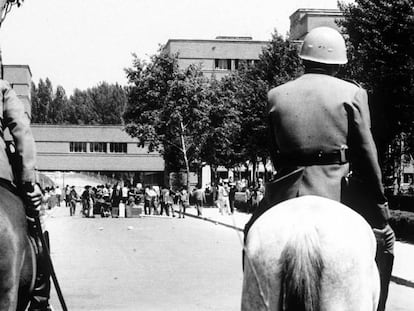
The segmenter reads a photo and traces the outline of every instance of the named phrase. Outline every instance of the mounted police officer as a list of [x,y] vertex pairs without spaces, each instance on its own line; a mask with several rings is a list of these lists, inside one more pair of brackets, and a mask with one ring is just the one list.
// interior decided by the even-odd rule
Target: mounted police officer
[[387,221],[389,214],[387,201],[384,194],[376,148],[370,129],[370,115],[366,91],[357,84],[339,79],[335,77],[341,65],[347,63],[345,40],[338,31],[327,27],[318,27],[309,32],[305,38],[299,55],[303,62],[306,71],[301,77],[272,89],[268,94],[268,105],[267,109],[272,140],[270,146],[272,160],[278,172],[276,181],[267,185],[265,197],[257,214],[253,216],[246,228],[267,208],[277,203],[294,197],[306,195],[317,195],[345,203],[360,213],[374,229],[378,244],[377,261],[381,278],[381,296],[378,310],[384,310],[393,263],[393,246],[395,239],[394,234]]
[[[30,127],[30,121],[28,116],[25,111],[24,106],[11,87],[8,82],[0,79],[0,100],[1,110],[0,120],[1,124],[0,133],[0,186],[16,193],[19,193],[26,205],[28,217],[37,217],[42,198],[42,194],[40,188],[35,182],[35,161],[36,157],[35,144]],[[38,252],[37,274],[34,289],[32,293],[33,297],[30,303],[29,311],[44,311],[51,310],[49,305],[50,283],[50,273],[49,268],[44,259],[41,244],[38,240],[38,236],[33,233],[33,237],[36,241]],[[6,143],[5,138],[5,132],[7,128],[11,135],[13,144]]]

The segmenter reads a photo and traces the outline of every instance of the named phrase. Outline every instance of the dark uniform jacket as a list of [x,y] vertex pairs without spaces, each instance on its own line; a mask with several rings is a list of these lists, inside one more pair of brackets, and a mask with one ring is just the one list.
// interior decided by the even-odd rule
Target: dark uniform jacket
[[20,176],[14,176],[24,182],[35,182],[35,157],[36,155],[34,139],[30,127],[30,121],[28,115],[25,113],[24,106],[10,86],[8,82],[0,79],[0,103],[1,107],[0,112],[1,113],[0,118],[1,123],[0,134],[0,178],[9,181],[14,181],[13,173],[6,150],[6,145],[4,137],[6,128],[8,128],[13,138],[17,154],[17,158],[20,158],[19,168],[17,172]]
[[[295,80],[275,88],[268,93],[268,113],[272,138],[271,151],[273,161],[278,170],[278,177],[289,176],[280,184],[275,184],[269,191],[278,192],[278,201],[304,195],[316,195],[348,203],[346,196],[359,196],[359,203],[352,199],[352,207],[362,214],[372,226],[384,226],[388,217],[388,206],[383,191],[380,168],[378,163],[376,147],[370,129],[370,117],[366,91],[357,85],[325,74],[307,73]],[[344,181],[351,169],[359,177],[362,183],[356,187],[362,190],[361,194],[350,193],[348,185]],[[361,199],[370,198],[366,202]],[[272,196],[269,192],[266,197]],[[296,170],[295,174],[288,176]]]

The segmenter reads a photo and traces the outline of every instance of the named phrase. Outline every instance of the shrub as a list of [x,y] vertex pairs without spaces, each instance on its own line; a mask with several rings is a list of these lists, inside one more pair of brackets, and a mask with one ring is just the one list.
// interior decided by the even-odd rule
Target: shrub
[[389,222],[391,226],[395,232],[397,238],[409,242],[414,243],[414,213],[412,212],[397,210],[391,210],[391,216]]

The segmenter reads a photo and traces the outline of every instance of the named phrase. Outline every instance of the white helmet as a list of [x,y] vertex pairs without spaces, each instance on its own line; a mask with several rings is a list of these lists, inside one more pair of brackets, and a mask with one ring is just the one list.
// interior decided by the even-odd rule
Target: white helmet
[[315,62],[327,64],[346,64],[347,62],[346,48],[345,41],[341,34],[335,29],[328,27],[318,27],[311,30],[305,37],[299,56],[302,59]]

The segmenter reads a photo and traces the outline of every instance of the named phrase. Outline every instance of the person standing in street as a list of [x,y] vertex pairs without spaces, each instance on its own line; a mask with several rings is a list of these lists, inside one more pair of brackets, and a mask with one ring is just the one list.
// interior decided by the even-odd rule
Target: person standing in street
[[126,183],[124,183],[121,189],[121,202],[125,204],[127,203],[129,195],[129,189]]
[[62,192],[60,187],[58,186],[56,186],[55,191],[56,199],[57,203],[56,201],[58,207],[60,207],[60,203],[62,198]]
[[230,212],[232,214],[234,213],[235,207],[235,196],[237,189],[236,190],[236,186],[233,182],[230,186],[229,194]]
[[150,207],[151,203],[151,195],[149,186],[146,186],[144,192],[144,214],[146,215],[150,215],[151,209]]
[[70,193],[71,189],[70,189],[69,185],[66,185],[64,192],[65,206],[68,207],[70,206]]
[[171,201],[172,201],[170,191],[166,186],[162,187],[160,195],[160,215],[163,215],[164,210],[166,212],[164,213],[168,216],[169,216],[169,212]]
[[193,198],[194,196],[197,212],[197,216],[201,216],[200,217],[202,216],[203,203],[204,205],[206,203],[206,199],[204,190],[201,187],[201,185],[198,185],[196,190],[194,190],[193,194]]
[[345,40],[339,32],[329,27],[316,27],[306,35],[299,55],[303,62],[306,71],[301,77],[272,89],[268,94],[268,104],[267,111],[271,136],[270,149],[272,160],[278,174],[275,182],[267,184],[264,199],[246,226],[245,237],[252,223],[268,208],[276,203],[300,196],[309,195],[316,195],[344,203],[362,215],[371,226],[377,239],[377,254],[376,259],[380,274],[381,286],[380,300],[378,310],[384,311],[393,264],[393,249],[395,235],[388,223],[389,214],[387,201],[384,192],[376,147],[370,130],[371,126],[367,92],[356,83],[335,78],[341,65],[347,63]]
[[181,192],[180,190],[179,205],[179,217],[177,218],[185,218],[186,209],[190,206],[189,201],[189,195],[188,191],[184,188],[182,188]]
[[229,185],[226,181],[225,183],[220,182],[219,184],[218,193],[218,200],[220,204],[220,214],[226,214],[230,215],[230,202],[229,198],[230,190]]

